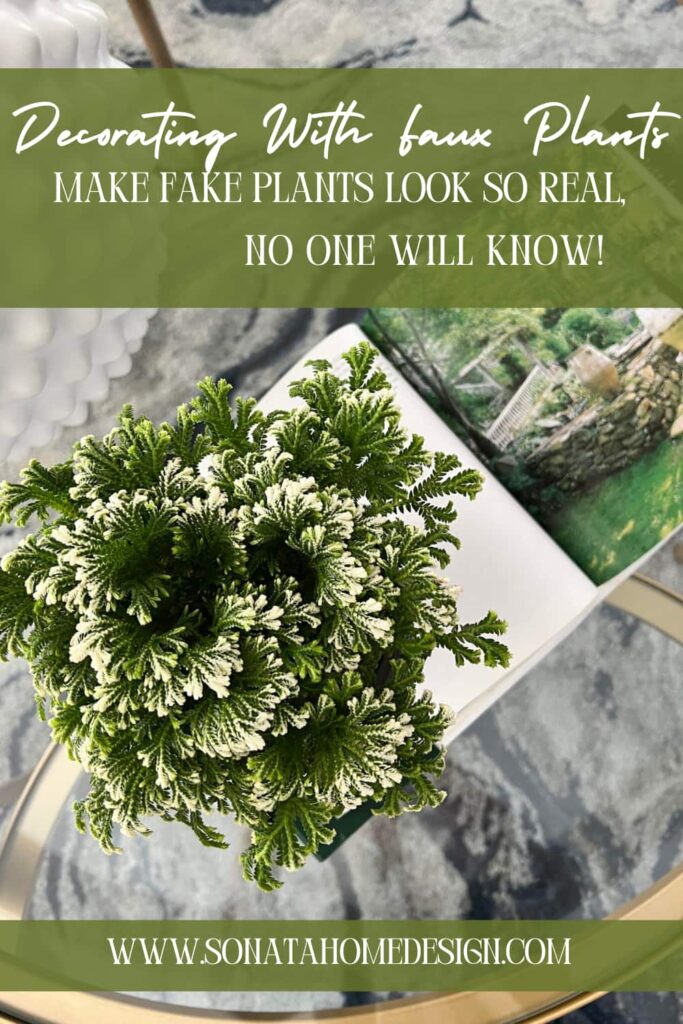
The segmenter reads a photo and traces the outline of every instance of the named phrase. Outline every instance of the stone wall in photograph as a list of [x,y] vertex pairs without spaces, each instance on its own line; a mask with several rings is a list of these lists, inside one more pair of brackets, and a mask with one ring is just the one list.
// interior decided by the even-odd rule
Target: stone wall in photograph
[[571,421],[545,438],[526,460],[528,469],[543,482],[556,484],[564,490],[576,490],[625,468],[667,438],[683,438],[683,371],[676,349],[655,340],[651,342],[626,366],[619,366],[622,385],[620,393],[611,400],[601,400],[580,413]]

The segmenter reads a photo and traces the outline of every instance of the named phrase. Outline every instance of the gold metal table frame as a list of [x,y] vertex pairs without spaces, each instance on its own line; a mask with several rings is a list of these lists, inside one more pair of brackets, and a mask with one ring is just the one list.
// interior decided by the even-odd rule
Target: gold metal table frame
[[[328,1024],[351,1024],[371,1021],[383,1024],[519,1024],[523,1022],[545,1024],[602,996],[602,992],[565,993],[461,992],[429,995],[377,1003],[367,1007],[309,1013],[279,1014],[199,1010],[113,994],[69,993],[0,993],[0,1021],[27,1022],[31,1024],[79,1024],[83,1022],[104,1024],[198,1024],[215,1021],[255,1024],[318,1021]],[[55,822],[80,773],[80,767],[68,760],[63,748],[52,746],[47,750],[21,794],[8,826],[0,854],[0,919],[22,920],[28,907],[36,874]],[[621,584],[608,598],[609,605],[630,613],[683,645],[683,596],[639,574]],[[683,920],[683,864],[611,916],[621,920]]]

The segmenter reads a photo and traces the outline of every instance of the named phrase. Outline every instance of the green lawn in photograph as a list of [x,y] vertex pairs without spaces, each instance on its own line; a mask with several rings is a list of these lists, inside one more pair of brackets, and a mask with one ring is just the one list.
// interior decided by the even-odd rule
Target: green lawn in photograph
[[576,563],[598,584],[607,581],[645,553],[683,522],[683,442],[666,440],[656,449],[619,473],[603,481],[581,496],[576,496],[547,522],[546,528]]

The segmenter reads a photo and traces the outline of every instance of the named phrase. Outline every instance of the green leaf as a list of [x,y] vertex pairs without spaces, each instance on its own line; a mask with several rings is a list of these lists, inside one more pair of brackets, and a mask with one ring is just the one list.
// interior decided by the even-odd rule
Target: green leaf
[[335,832],[329,826],[334,809],[328,806],[316,804],[294,797],[279,805],[264,825],[254,830],[250,847],[241,857],[245,878],[255,881],[266,892],[280,887],[282,883],[276,880],[273,874],[273,866],[280,866],[291,872],[300,868],[311,854],[315,853],[319,846],[326,845],[332,841]]
[[21,474],[21,483],[17,484],[5,482],[0,485],[0,522],[13,522],[20,527],[25,526],[34,515],[46,522],[54,512],[68,519],[74,518],[78,508],[70,496],[70,489],[75,481],[70,463],[64,463],[48,469],[33,459]]
[[497,616],[495,612],[490,611],[483,619],[476,623],[457,626],[444,640],[444,644],[455,656],[456,664],[460,665],[466,662],[482,662],[488,667],[508,667],[510,663],[510,653],[506,646],[494,638],[503,634],[507,628],[507,624]]
[[191,404],[193,421],[205,429],[212,443],[219,445],[227,440],[234,433],[234,423],[229,401],[229,396],[232,390],[232,386],[224,380],[215,381],[209,377],[205,377],[198,385],[200,394],[192,400]]
[[27,593],[23,577],[11,571],[0,570],[0,659],[5,660],[9,657],[22,657],[25,651],[25,638],[34,621],[35,603],[31,595]]

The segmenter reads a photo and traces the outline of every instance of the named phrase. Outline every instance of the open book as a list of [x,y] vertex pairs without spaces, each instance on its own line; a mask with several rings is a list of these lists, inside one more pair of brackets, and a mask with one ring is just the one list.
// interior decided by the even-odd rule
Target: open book
[[618,582],[683,522],[683,311],[679,310],[370,310],[361,328],[349,324],[327,337],[268,392],[261,404],[266,411],[289,406],[288,384],[304,375],[307,359],[327,359],[342,373],[342,354],[366,334],[381,351],[381,365],[392,383],[406,430],[424,436],[428,448],[457,454],[464,466],[480,469],[486,484],[475,502],[462,502],[456,528],[463,549],[454,552],[446,576],[464,589],[459,604],[463,621],[476,621],[491,608],[508,621],[512,667],[508,670],[469,665],[456,669],[450,653],[437,650],[427,663],[425,681],[437,701],[450,705],[458,715],[446,738],[453,739],[565,636]]

